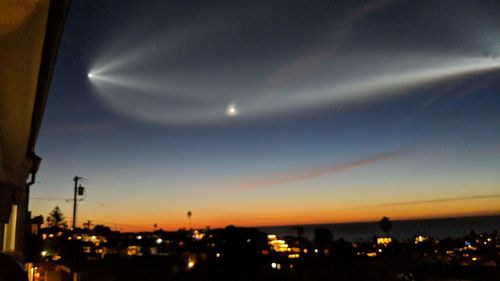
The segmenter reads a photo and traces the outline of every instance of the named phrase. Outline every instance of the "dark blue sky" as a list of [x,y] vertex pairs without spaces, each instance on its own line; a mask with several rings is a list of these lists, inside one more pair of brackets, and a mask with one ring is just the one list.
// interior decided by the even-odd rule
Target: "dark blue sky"
[[[88,196],[82,204],[80,216],[85,219],[149,227],[157,223],[169,229],[184,226],[186,210],[192,210],[197,226],[233,224],[254,225],[366,220],[386,215],[397,218],[499,213],[500,159],[500,58],[500,3],[496,1],[382,1],[368,3],[349,1],[219,1],[215,3],[196,1],[72,1],[37,149],[44,160],[32,197],[71,197],[72,176],[76,174],[87,178]],[[450,202],[439,206],[427,205],[372,208],[380,204],[477,195],[491,195],[490,199]],[[63,202],[35,199],[31,205],[34,212],[46,214],[58,203],[68,215],[72,209]]]

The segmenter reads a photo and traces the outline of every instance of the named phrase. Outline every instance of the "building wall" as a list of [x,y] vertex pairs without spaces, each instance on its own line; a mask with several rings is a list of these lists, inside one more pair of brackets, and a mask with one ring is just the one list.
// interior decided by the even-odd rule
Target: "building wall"
[[30,173],[34,171],[34,161],[31,144],[34,130],[38,131],[38,122],[34,125],[34,113],[37,106],[39,96],[47,94],[39,91],[40,73],[46,36],[48,15],[51,4],[51,0],[41,0],[39,1],[0,1],[0,66],[0,224],[3,225],[0,238],[2,245],[1,251],[14,255],[22,262],[25,240],[28,199],[27,181]]

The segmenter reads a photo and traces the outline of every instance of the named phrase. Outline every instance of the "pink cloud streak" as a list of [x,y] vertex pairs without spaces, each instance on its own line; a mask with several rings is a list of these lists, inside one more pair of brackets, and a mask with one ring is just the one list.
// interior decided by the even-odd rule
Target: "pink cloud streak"
[[366,158],[343,163],[337,163],[320,166],[299,170],[290,171],[251,182],[241,184],[235,188],[238,190],[244,190],[255,189],[280,185],[311,179],[331,174],[350,171],[358,168],[383,161],[390,160],[400,155],[400,151],[397,152],[389,152],[376,155]]

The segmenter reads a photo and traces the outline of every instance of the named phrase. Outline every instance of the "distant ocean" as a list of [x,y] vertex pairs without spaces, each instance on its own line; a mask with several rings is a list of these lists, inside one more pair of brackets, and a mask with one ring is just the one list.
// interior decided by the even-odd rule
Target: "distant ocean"
[[[480,217],[470,217],[437,219],[393,221],[390,235],[401,241],[411,239],[416,235],[421,235],[439,239],[448,237],[457,238],[469,234],[472,229],[477,233],[490,233],[496,230],[500,230],[500,216],[482,216]],[[314,232],[315,228],[320,227],[329,229],[333,235],[334,239],[343,238],[349,241],[365,241],[369,240],[375,235],[382,235],[384,234],[380,228],[378,222],[363,222],[359,223],[341,223],[313,225],[298,225],[267,227],[259,227],[260,230],[269,234],[276,234],[281,237],[290,236],[298,236],[295,227],[300,226],[304,228],[304,233],[302,236],[310,240],[314,239]]]

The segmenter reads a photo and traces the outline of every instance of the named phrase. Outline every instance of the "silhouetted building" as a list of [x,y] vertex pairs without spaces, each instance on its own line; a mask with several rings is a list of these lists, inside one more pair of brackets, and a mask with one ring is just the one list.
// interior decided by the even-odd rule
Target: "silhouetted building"
[[29,231],[28,226],[28,208],[29,188],[35,181],[35,177],[41,158],[36,155],[34,150],[44,110],[57,52],[69,3],[65,1],[38,1],[30,4],[13,1],[8,2],[0,11],[0,43],[1,47],[0,64],[0,251],[15,256],[22,261],[24,256],[26,235]]

